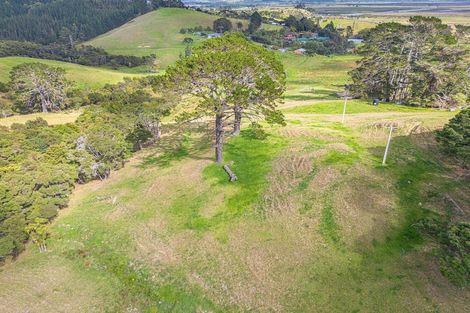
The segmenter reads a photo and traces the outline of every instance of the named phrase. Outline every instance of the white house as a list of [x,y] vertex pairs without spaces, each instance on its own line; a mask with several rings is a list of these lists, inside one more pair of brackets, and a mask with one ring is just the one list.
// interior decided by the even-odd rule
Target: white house
[[223,35],[220,33],[210,33],[212,34],[208,34],[207,37],[208,39],[217,38],[221,37]]

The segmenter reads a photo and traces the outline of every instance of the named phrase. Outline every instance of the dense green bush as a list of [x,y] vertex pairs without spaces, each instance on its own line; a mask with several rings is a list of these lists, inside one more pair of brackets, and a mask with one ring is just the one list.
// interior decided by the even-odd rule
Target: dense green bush
[[451,119],[447,125],[442,130],[437,132],[436,138],[446,153],[457,158],[464,168],[470,166],[470,109],[468,108],[458,113],[455,117]]
[[20,41],[4,40],[0,40],[0,57],[16,56],[20,56],[44,59],[56,60],[90,66],[132,67],[147,65],[151,65],[155,61],[156,55],[140,57],[134,56],[112,55],[108,53],[103,49],[87,45],[73,46],[64,43],[43,45],[35,43]]
[[409,18],[409,24],[391,23],[382,23],[365,33],[364,44],[357,50],[364,56],[358,63],[357,68],[350,72],[353,83],[347,87],[354,96],[365,98],[377,98],[389,102],[417,106],[446,107],[456,107],[468,104],[470,80],[468,74],[468,51],[459,44],[451,27],[435,17],[414,16]]
[[268,136],[268,135],[260,125],[256,123],[252,123],[249,128],[245,129],[246,130],[241,131],[241,135],[246,138],[248,138],[262,140],[266,139]]
[[45,251],[45,240],[48,235],[46,224],[56,216],[58,210],[66,206],[71,192],[76,183],[82,183],[95,179],[106,179],[109,175],[110,171],[122,167],[132,151],[139,149],[148,142],[154,142],[160,135],[160,117],[169,113],[169,108],[162,99],[157,98],[147,85],[150,80],[129,80],[116,86],[110,85],[89,96],[93,99],[83,99],[83,101],[96,103],[86,109],[76,123],[63,125],[49,126],[46,121],[40,118],[23,124],[14,124],[10,128],[0,127],[0,261],[11,255],[16,255],[22,250],[24,242],[30,237],[39,247],[41,251]]
[[222,33],[228,32],[232,30],[233,26],[230,20],[226,18],[219,18],[213,22],[213,31],[217,32]]
[[466,287],[470,286],[470,223],[464,222],[453,223],[449,221],[442,221],[437,218],[428,218],[421,221],[418,224],[422,231],[434,238],[440,243],[441,249],[439,253],[439,260],[441,272],[454,284],[461,287]]
[[2,82],[0,82],[0,92],[3,93],[7,92],[8,90],[8,88],[6,84]]
[[181,34],[187,34],[185,33],[191,34],[199,32],[211,32],[212,30],[212,28],[208,26],[207,27],[199,26],[201,25],[190,28],[181,28],[180,31]]
[[49,127],[44,120],[38,119],[22,125],[16,124],[10,129],[0,128],[0,260],[10,254],[15,254],[21,251],[23,243],[27,238],[25,231],[26,225],[37,218],[42,218],[47,221],[54,217],[58,209],[65,207],[77,176],[76,171],[76,164],[71,160],[67,158],[67,153],[72,147],[74,138],[77,134],[77,130],[72,126],[61,126]]

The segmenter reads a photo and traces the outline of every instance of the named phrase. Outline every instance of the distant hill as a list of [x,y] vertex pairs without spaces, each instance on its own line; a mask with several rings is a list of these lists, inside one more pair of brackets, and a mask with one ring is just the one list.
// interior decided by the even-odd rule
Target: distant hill
[[[212,27],[213,23],[219,16],[204,13],[192,10],[177,8],[163,8],[138,17],[122,26],[98,37],[86,43],[94,46],[103,48],[108,52],[112,54],[130,55],[143,56],[155,53],[159,62],[161,67],[163,68],[177,60],[180,53],[184,51],[186,45],[183,42],[183,38],[188,37],[193,38],[195,44],[205,39],[199,35],[180,34],[181,28],[193,28],[197,26]],[[247,27],[248,21],[242,20],[242,24]],[[274,27],[271,25],[266,25],[263,27]],[[236,19],[231,21],[235,23]]]
[[103,68],[97,68],[64,62],[48,60],[20,57],[5,57],[0,59],[0,82],[7,83],[9,80],[9,73],[13,67],[23,63],[37,62],[53,66],[64,68],[66,72],[66,77],[70,80],[75,82],[77,87],[82,88],[88,88],[95,89],[103,87],[106,84],[114,84],[123,81],[124,77],[134,78],[144,76],[140,74],[127,73]]
[[0,0],[0,39],[28,41],[46,44],[61,41],[67,42],[71,40],[80,41],[92,38],[121,25],[135,17],[160,7],[175,6],[179,7],[184,6],[180,0],[38,0]]

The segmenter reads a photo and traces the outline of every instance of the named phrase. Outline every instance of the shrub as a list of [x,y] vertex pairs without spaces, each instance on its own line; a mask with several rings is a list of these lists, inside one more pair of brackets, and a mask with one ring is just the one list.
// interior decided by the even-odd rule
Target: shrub
[[469,166],[470,158],[470,108],[468,108],[463,110],[454,117],[449,122],[442,130],[437,132],[436,139],[440,143],[443,150],[446,153],[457,158],[463,167],[467,168]]
[[220,18],[216,20],[215,20],[213,24],[213,30],[216,32],[223,33],[228,32],[232,30],[233,26],[230,20],[226,18]]
[[439,253],[439,261],[441,273],[445,276],[454,284],[461,287],[466,287],[470,285],[470,223],[464,222],[451,223],[450,221],[441,221],[436,218],[428,218],[422,220],[418,223],[418,227],[425,233],[435,239],[440,243],[441,249]]
[[244,137],[253,139],[262,140],[266,139],[268,135],[260,125],[256,123],[253,123],[249,128],[242,131],[241,130],[241,135]]
[[8,88],[6,84],[2,82],[0,82],[0,92],[4,93],[8,92]]
[[193,39],[189,37],[187,37],[183,39],[183,43],[187,44],[191,44],[193,43]]

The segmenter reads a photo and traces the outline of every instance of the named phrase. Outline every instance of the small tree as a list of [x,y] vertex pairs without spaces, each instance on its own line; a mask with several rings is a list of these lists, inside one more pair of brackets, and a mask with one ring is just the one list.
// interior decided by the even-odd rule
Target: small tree
[[48,220],[43,218],[36,218],[33,223],[31,223],[26,226],[25,230],[28,234],[32,242],[38,245],[39,250],[41,253],[47,251],[46,241],[49,236],[49,232],[47,226],[47,224]]
[[24,63],[13,68],[10,74],[12,88],[16,95],[18,100],[22,102],[28,109],[38,109],[44,112],[48,112],[61,109],[67,107],[67,91],[71,84],[65,77],[65,73],[64,69],[57,67],[53,67],[40,63]]
[[250,42],[241,35],[237,33],[206,41],[202,46],[194,49],[191,56],[177,62],[175,66],[168,68],[166,75],[166,83],[168,88],[183,95],[192,95],[198,100],[194,110],[185,113],[182,118],[186,120],[207,116],[215,117],[215,161],[221,163],[224,138],[224,122],[234,116],[234,133],[239,131],[242,117],[246,117],[251,119],[264,118],[271,123],[284,123],[283,116],[277,109],[277,101],[281,98],[285,88],[285,75],[282,63],[276,59],[274,53]]
[[6,84],[2,82],[0,82],[0,93],[4,93],[8,92],[8,88]]
[[468,167],[470,163],[470,109],[463,110],[453,118],[449,122],[442,130],[437,132],[437,140],[442,146],[444,151],[450,155],[454,156],[462,163],[463,167]]
[[222,33],[228,32],[232,30],[233,26],[230,20],[226,18],[221,18],[216,20],[215,20],[213,24],[213,29],[215,32]]
[[186,44],[192,44],[194,40],[193,39],[189,37],[185,37],[183,40],[183,43]]
[[250,16],[250,20],[248,28],[249,33],[253,33],[255,32],[261,27],[262,23],[262,16],[256,11]]
[[156,69],[158,62],[156,54],[151,54],[150,56],[146,58],[146,64],[148,71],[153,73],[156,72]]
[[107,179],[112,169],[121,167],[128,154],[129,143],[127,142],[123,132],[119,130],[114,126],[97,121],[96,125],[90,125],[79,138],[77,141],[77,150],[87,152],[93,157],[94,163],[90,165],[93,178],[99,178],[102,180]]
[[290,15],[289,17],[284,20],[284,25],[290,29],[293,30],[297,30],[298,26],[298,21],[295,16]]
[[0,98],[0,117],[3,118],[7,117],[12,114],[12,107],[11,103],[7,102]]

